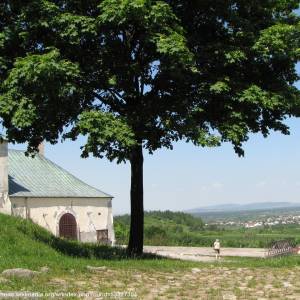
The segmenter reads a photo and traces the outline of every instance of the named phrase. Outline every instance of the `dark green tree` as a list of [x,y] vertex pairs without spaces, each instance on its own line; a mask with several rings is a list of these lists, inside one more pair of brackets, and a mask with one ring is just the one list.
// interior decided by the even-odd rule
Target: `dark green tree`
[[34,153],[39,143],[44,140],[55,144],[61,137],[75,140],[80,135],[87,135],[87,142],[82,148],[82,156],[105,157],[118,162],[129,161],[131,165],[131,215],[130,238],[128,248],[130,254],[141,254],[143,247],[143,148],[150,153],[161,147],[171,148],[174,141],[185,140],[199,146],[216,146],[226,141],[231,142],[239,155],[243,154],[242,145],[248,138],[249,133],[261,132],[266,137],[271,129],[286,134],[290,133],[283,121],[286,117],[299,113],[299,93],[293,85],[299,78],[294,67],[300,57],[300,29],[299,18],[292,12],[299,6],[299,0],[236,0],[201,1],[181,0],[167,1],[137,0],[2,0],[0,4],[0,116],[10,142],[28,142],[28,153]]

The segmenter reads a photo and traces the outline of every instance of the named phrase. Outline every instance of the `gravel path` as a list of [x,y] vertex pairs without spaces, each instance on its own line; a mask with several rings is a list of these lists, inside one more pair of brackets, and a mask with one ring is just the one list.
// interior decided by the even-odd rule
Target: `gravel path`
[[130,269],[109,269],[99,272],[75,275],[71,275],[62,279],[56,278],[50,280],[48,284],[56,287],[56,291],[83,291],[92,293],[101,292],[130,292],[135,295],[132,297],[122,297],[118,298],[102,297],[88,297],[92,300],[105,299],[158,300],[160,299],[189,300],[281,300],[300,300],[300,267],[276,268],[258,268],[200,267],[182,270],[165,271],[153,269],[144,270]]
[[[215,254],[213,249],[208,247],[182,247],[160,246],[144,246],[144,252],[151,253],[167,257],[185,260],[198,261],[213,261],[215,258]],[[225,256],[230,257],[230,256],[249,257],[265,257],[265,249],[259,248],[221,248],[221,256]]]

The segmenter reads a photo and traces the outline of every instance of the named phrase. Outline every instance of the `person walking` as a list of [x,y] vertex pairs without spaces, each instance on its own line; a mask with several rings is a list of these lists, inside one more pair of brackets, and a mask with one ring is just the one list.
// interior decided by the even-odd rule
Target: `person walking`
[[214,248],[214,250],[216,254],[216,260],[219,259],[220,259],[220,243],[219,239],[216,239],[213,246]]

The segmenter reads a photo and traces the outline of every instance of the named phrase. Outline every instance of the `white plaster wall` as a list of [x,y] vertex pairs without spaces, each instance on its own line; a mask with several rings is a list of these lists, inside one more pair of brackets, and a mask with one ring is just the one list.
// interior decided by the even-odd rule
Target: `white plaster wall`
[[3,140],[5,141],[0,142],[0,212],[3,213],[7,214],[11,214],[11,204],[9,200],[8,193],[8,145],[7,141]]
[[109,239],[114,243],[113,219],[111,207],[111,198],[31,198],[11,197],[12,207],[12,214],[20,216],[24,218],[29,218],[34,222],[47,229],[57,236],[59,235],[59,220],[64,213],[72,213],[76,219],[78,232],[78,239],[84,242],[96,242],[97,240],[96,230],[108,229]]

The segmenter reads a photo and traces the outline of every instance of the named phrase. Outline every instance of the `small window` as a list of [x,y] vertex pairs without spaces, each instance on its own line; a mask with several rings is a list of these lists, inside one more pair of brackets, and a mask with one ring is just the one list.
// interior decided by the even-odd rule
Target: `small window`
[[107,244],[109,243],[108,236],[108,230],[106,229],[102,230],[97,230],[97,242],[103,244]]

